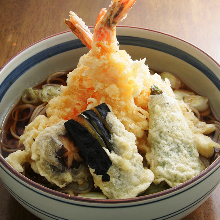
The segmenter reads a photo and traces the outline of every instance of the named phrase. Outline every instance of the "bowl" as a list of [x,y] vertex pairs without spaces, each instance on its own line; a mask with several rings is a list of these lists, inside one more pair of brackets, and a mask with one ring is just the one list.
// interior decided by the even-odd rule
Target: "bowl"
[[[128,220],[139,219],[180,219],[189,214],[204,202],[216,188],[220,179],[220,158],[218,158],[205,170],[201,174],[190,180],[176,187],[157,193],[130,199],[112,200],[110,199],[106,200],[85,198],[72,196],[51,190],[32,181],[22,175],[12,168],[0,154],[0,179],[11,194],[17,201],[32,213],[42,219],[124,219]],[[215,114],[217,119],[220,119],[220,66],[207,54],[196,47],[182,40],[164,33],[152,30],[135,27],[121,26],[117,28],[117,38],[120,44],[120,49],[125,49],[131,56],[134,59],[146,58],[146,62],[150,68],[160,71],[167,71],[175,74],[198,93],[209,98],[212,109]],[[0,71],[0,123],[3,124],[5,117],[13,104],[20,96],[24,88],[35,85],[37,82],[41,81],[54,72],[61,69],[70,69],[76,66],[80,57],[89,50],[71,32],[67,31],[53,35],[36,43],[25,49],[10,60]]]

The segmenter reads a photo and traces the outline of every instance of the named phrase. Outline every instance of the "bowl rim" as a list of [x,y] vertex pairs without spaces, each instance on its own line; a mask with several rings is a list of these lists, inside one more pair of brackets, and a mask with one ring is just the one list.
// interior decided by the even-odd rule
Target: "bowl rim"
[[[161,199],[162,197],[170,195],[171,196],[181,193],[189,188],[191,188],[203,181],[205,179],[209,177],[212,173],[216,171],[220,165],[220,156],[208,167],[205,170],[195,177],[177,186],[163,191],[148,195],[140,196],[134,198],[122,199],[97,199],[82,197],[75,196],[56,191],[39,184],[31,180],[24,176],[13,168],[10,164],[9,165],[0,153],[0,166],[4,165],[3,170],[15,180],[27,187],[31,190],[38,191],[36,192],[42,191],[42,195],[50,194],[48,195],[53,196],[64,199],[66,199],[69,201],[73,201],[87,203],[94,203],[98,205],[105,204],[125,204],[145,201],[146,202],[151,201],[154,199]],[[211,56],[198,47],[180,38],[167,33],[152,29],[141,27],[125,25],[118,25],[117,28],[129,28],[143,30],[163,35],[170,37],[187,44],[197,50],[201,52],[210,59],[220,68],[220,66],[218,62],[214,60]],[[66,34],[72,32],[69,30],[56,33],[41,39],[31,44],[20,51],[13,56],[0,68],[0,72],[16,57],[26,50],[37,44],[41,42],[63,34]],[[94,28],[94,26],[89,26],[90,29]]]

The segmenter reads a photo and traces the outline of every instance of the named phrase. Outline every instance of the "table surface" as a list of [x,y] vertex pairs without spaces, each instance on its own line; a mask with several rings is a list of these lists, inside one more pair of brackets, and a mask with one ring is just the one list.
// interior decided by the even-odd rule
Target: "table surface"
[[[56,33],[68,30],[67,26],[64,23],[64,18],[68,18],[68,14],[70,10],[76,12],[85,22],[89,26],[94,26],[97,15],[101,8],[106,7],[110,4],[110,0],[67,0],[63,1],[59,0],[0,0],[0,67],[21,50],[33,43],[43,38]],[[212,0],[137,0],[135,4],[125,20],[120,23],[121,25],[138,26],[156,30],[170,34],[183,39],[195,45],[207,53],[220,63],[220,30],[219,26],[220,16],[220,1]],[[13,219],[21,219],[23,220],[38,219],[18,203],[9,193],[0,181],[0,219],[6,220]],[[214,192],[209,199],[192,213],[183,219],[185,220],[213,220],[220,219],[220,185]]]

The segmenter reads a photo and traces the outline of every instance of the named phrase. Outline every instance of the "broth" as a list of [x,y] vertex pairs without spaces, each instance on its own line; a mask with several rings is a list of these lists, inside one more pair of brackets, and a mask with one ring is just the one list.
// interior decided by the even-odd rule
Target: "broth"
[[[23,150],[25,146],[20,146],[19,141],[19,137],[23,134],[26,124],[27,126],[30,122],[30,118],[34,111],[37,107],[44,104],[41,100],[36,103],[30,104],[29,105],[19,109],[20,106],[24,105],[24,103],[21,98],[20,99],[13,107],[6,117],[6,118],[3,125],[1,135],[1,140],[2,156],[5,158],[11,153],[19,149],[19,150]],[[44,87],[43,86],[47,84],[66,85],[67,75],[71,70],[68,70],[64,71],[59,71],[53,74],[45,80],[41,82],[32,88],[35,90],[40,90]]]

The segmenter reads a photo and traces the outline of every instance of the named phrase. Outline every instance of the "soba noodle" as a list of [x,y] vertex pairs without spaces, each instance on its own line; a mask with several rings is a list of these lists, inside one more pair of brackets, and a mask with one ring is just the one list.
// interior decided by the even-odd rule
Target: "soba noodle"
[[[41,96],[41,92],[44,86],[48,86],[48,85],[56,87],[62,85],[66,86],[66,80],[69,70],[64,71],[60,71],[56,72],[48,77],[45,81],[39,84],[32,88],[27,88],[22,94],[20,100],[16,103],[11,111],[8,115],[3,126],[1,133],[1,146],[3,151],[3,155],[6,157],[8,154],[17,150],[23,150],[24,146],[19,144],[19,137],[23,134],[25,127],[31,122],[39,115],[46,115],[46,107],[48,100],[43,100]],[[49,97],[52,98],[53,96]]]

